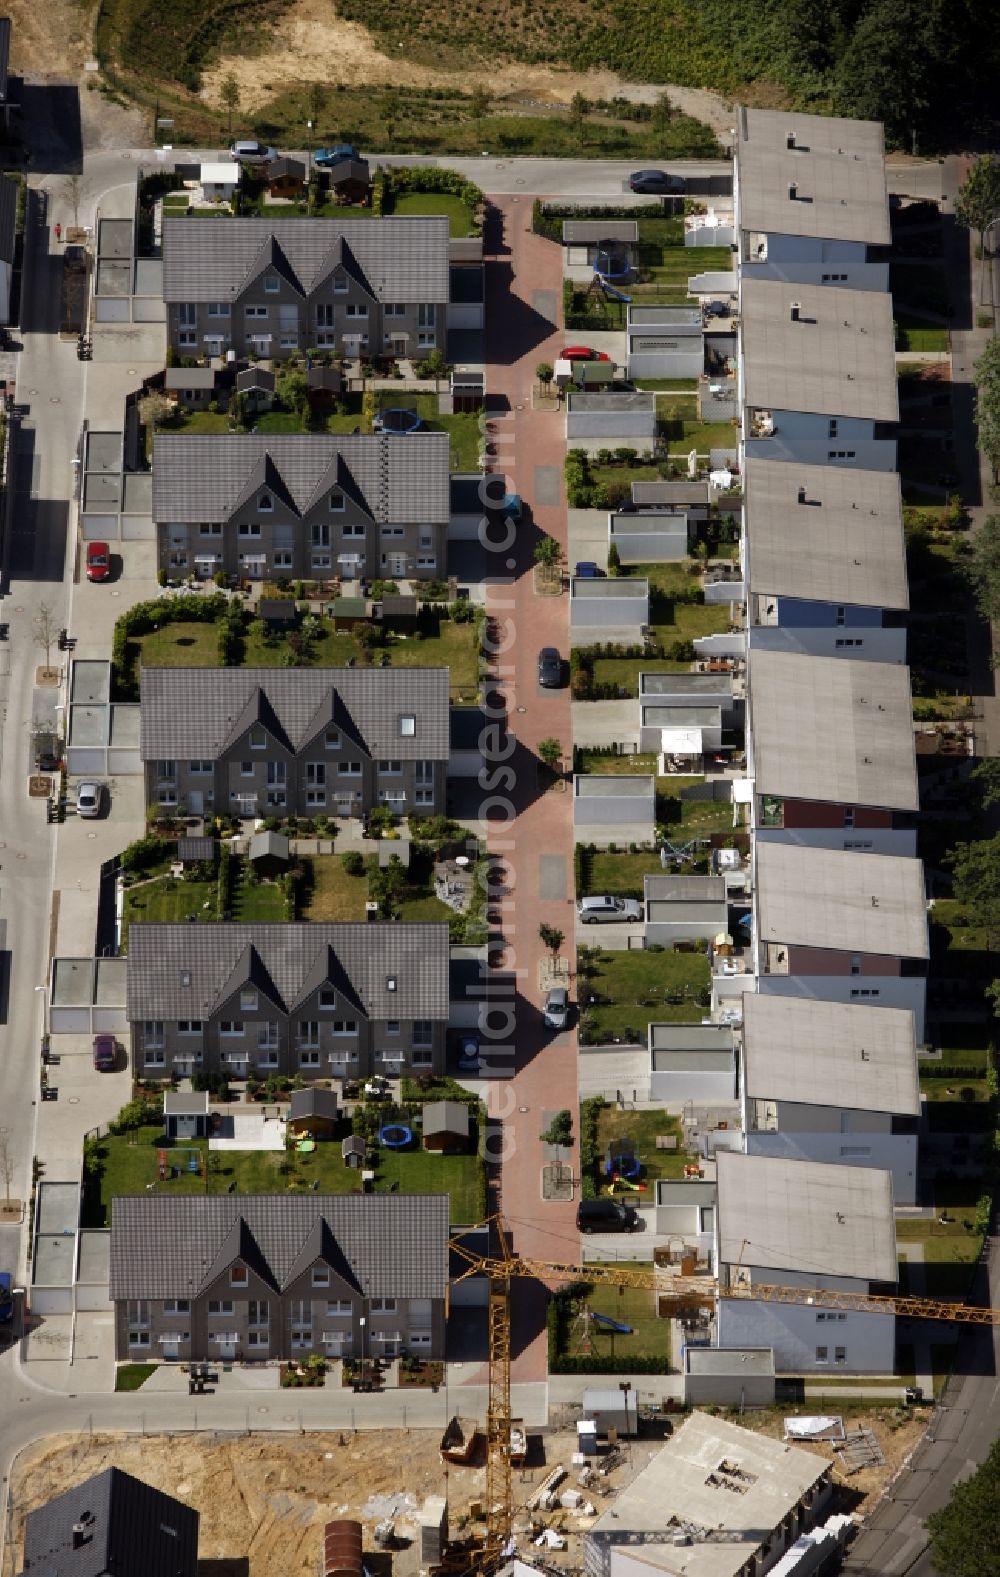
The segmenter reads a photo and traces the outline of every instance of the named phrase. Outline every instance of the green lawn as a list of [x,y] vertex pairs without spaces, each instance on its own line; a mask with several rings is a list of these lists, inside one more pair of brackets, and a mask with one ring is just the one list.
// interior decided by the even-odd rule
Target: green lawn
[[[217,882],[177,878],[166,875],[126,887],[121,940],[122,951],[127,952],[128,927],[134,921],[145,923],[174,923],[186,921],[193,915],[197,921],[214,922],[219,919]],[[232,912],[236,921],[248,923],[254,921],[281,921],[289,918],[279,884],[248,880],[242,861],[236,861]]]
[[607,894],[641,898],[643,893],[643,879],[645,875],[662,874],[662,868],[658,854],[654,851],[639,854],[611,853],[597,851],[589,859],[589,876],[579,896],[594,894]]
[[581,1029],[586,1031],[586,1044],[617,1040],[645,1042],[647,1025],[655,1021],[683,1022],[698,1018],[710,992],[710,971],[707,958],[700,954],[642,951],[601,952],[593,964],[594,973],[585,978],[578,964],[578,996],[581,1003],[592,992],[603,1000],[581,1010]]
[[900,351],[927,352],[948,351],[950,344],[950,336],[948,328],[942,325],[931,325],[919,319],[902,314],[897,314],[896,349]]
[[[602,1356],[622,1360],[631,1357],[655,1358],[662,1361],[664,1373],[669,1368],[670,1352],[670,1320],[657,1317],[656,1294],[649,1289],[621,1288],[593,1283],[593,1290],[585,1297],[588,1308],[631,1327],[631,1334],[602,1330],[592,1321],[588,1327],[592,1360]],[[579,1354],[581,1332],[571,1321],[568,1355]]]
[[341,855],[334,854],[302,858],[301,863],[306,873],[300,910],[301,919],[314,922],[347,921],[363,921],[368,893],[367,875],[352,877],[345,872]]
[[449,220],[451,237],[464,237],[472,234],[472,213],[459,196],[447,193],[402,193],[394,198],[391,205],[391,213],[395,216],[420,215],[446,215]]
[[[240,1152],[212,1152],[207,1178],[187,1170],[191,1150],[203,1155],[209,1149],[207,1140],[175,1147],[181,1176],[164,1182],[158,1182],[157,1148],[171,1149],[158,1125],[143,1125],[134,1136],[138,1143],[130,1144],[127,1136],[111,1136],[98,1142],[97,1153],[101,1168],[97,1181],[85,1193],[83,1224],[94,1227],[108,1226],[112,1199],[118,1194],[142,1194],[151,1181],[160,1195],[226,1194],[234,1181],[236,1193],[307,1192],[318,1179],[318,1192],[336,1194],[361,1193],[359,1174],[343,1165],[339,1137],[319,1143],[311,1154],[254,1151]],[[480,1219],[479,1159],[478,1155],[444,1156],[416,1149],[400,1152],[381,1149],[375,1170],[377,1191],[385,1191],[395,1181],[403,1193],[446,1192],[451,1198],[451,1221],[467,1223]]]
[[[688,1155],[684,1149],[681,1119],[662,1110],[618,1111],[615,1106],[607,1104],[598,1113],[597,1144],[602,1168],[609,1144],[623,1138],[630,1140],[642,1165],[639,1181],[648,1183],[647,1191],[634,1202],[655,1202],[655,1183],[657,1179],[682,1179]],[[678,1147],[675,1151],[656,1150],[656,1138],[662,1134],[677,1137]],[[600,1191],[604,1192],[606,1188],[602,1169]],[[626,1194],[619,1190],[619,1197],[626,1198]]]
[[689,561],[673,564],[638,564],[630,567],[629,576],[647,578],[650,586],[650,623],[655,639],[663,643],[679,640],[693,640],[701,636],[727,631],[731,621],[729,604],[682,603],[675,600],[678,591],[700,586],[700,579],[690,574]]
[[632,380],[636,388],[649,392],[664,393],[678,393],[697,390],[699,380],[694,378],[666,378],[662,379],[646,378],[636,378]]
[[136,1392],[159,1366],[153,1363],[126,1363],[117,1366],[115,1376],[115,1392]]
[[628,293],[639,303],[685,303],[689,300],[688,279],[704,271],[726,271],[732,268],[732,253],[727,247],[686,247],[682,245],[660,245],[654,240],[645,240],[644,235],[647,222],[640,221],[639,259],[641,282],[629,287]]
[[680,422],[681,432],[670,436],[668,443],[668,452],[672,455],[687,456],[693,448],[700,457],[707,457],[711,448],[733,450],[739,446],[739,430],[731,421],[711,423],[691,419]]
[[[392,667],[424,667],[447,666],[450,671],[450,693],[453,701],[475,700],[478,686],[478,657],[475,625],[426,616],[426,634],[393,637],[387,649]],[[139,662],[148,666],[217,667],[218,626],[199,622],[179,622],[138,637],[130,644],[139,649]],[[360,664],[363,660],[362,648],[349,632],[335,632],[330,621],[322,617],[322,632],[312,645],[310,667],[344,666],[352,658]],[[244,667],[283,667],[289,647],[286,635],[271,637],[257,620],[251,624],[245,643]]]
[[[637,698],[639,693],[639,675],[644,672],[688,672],[691,668],[691,663],[666,659],[628,658],[609,658],[601,657],[594,660],[593,675],[595,685],[616,684],[620,693]],[[680,639],[679,635],[672,638]]]
[[[711,832],[729,832],[733,826],[733,811],[731,802],[719,801],[680,800],[680,790],[704,780],[698,777],[661,777],[656,775],[657,821],[665,824],[671,837],[685,836],[689,837],[704,836]],[[604,755],[582,749],[578,754],[578,771],[582,773],[632,776],[657,774],[658,756],[648,753],[636,753],[625,756]]]

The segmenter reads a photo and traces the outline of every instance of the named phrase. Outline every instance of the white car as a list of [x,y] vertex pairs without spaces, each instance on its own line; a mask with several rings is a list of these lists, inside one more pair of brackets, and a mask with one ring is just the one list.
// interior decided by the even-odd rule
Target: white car
[[84,781],[77,786],[76,811],[78,816],[84,819],[95,819],[99,817],[101,808],[102,796],[101,784],[91,781]]
[[263,166],[273,161],[277,156],[276,150],[272,147],[253,139],[240,139],[231,144],[230,153],[233,159],[243,164],[255,166]]

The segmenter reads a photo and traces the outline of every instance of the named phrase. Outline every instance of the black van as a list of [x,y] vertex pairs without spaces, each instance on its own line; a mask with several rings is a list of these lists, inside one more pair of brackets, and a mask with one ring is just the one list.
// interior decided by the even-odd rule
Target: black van
[[578,1230],[584,1233],[599,1232],[629,1232],[637,1230],[642,1226],[637,1210],[610,1197],[590,1200],[581,1200],[578,1205],[576,1222]]

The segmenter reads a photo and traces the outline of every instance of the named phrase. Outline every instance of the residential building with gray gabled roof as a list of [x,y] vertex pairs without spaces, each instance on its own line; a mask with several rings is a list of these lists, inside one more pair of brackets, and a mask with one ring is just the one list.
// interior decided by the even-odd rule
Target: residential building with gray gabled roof
[[180,355],[220,355],[228,351],[282,359],[312,347],[350,358],[392,356],[418,359],[446,345],[449,292],[449,221],[444,215],[370,219],[310,218],[231,218],[208,225],[183,216],[163,220],[163,289],[169,346]]
[[141,670],[140,747],[148,802],[193,814],[282,815],[358,817],[381,803],[399,814],[443,814],[450,747],[448,668],[285,669],[145,668]]
[[421,433],[409,436],[364,434],[156,434],[153,450],[152,514],[157,531],[159,565],[171,578],[193,574],[207,580],[220,571],[252,580],[392,578],[431,579],[443,576],[450,509],[449,440],[447,433]]
[[446,923],[239,923],[130,925],[128,936],[126,1006],[135,1072],[146,1080],[220,1074],[230,1081],[281,1075],[313,1080],[443,1072],[449,1007],[449,941]]
[[330,1357],[411,1355],[444,1358],[450,1206],[447,1195],[286,1195],[186,1197],[146,1194],[116,1197],[112,1205],[110,1295],[115,1309],[116,1357],[227,1361],[302,1360],[314,1352]]

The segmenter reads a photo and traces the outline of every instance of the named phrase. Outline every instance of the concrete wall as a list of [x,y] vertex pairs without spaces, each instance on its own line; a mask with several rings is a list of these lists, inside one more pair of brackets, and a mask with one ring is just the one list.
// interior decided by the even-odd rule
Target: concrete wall
[[907,633],[905,627],[884,627],[876,626],[846,628],[819,624],[782,625],[752,625],[749,632],[750,649],[765,649],[828,657],[844,657],[852,659],[906,664]]
[[733,1101],[736,1093],[735,1059],[732,1053],[719,1052],[677,1053],[672,1055],[660,1050],[651,1058],[650,1099],[657,1103],[692,1101],[713,1104]]
[[741,1350],[732,1352],[732,1369],[726,1373],[709,1373],[695,1374],[688,1371],[686,1361],[682,1361],[684,1377],[684,1402],[689,1406],[721,1405],[753,1408],[773,1406],[774,1401],[775,1383],[773,1374],[760,1373],[740,1363]]
[[[832,1312],[808,1305],[775,1304],[752,1300],[721,1298],[718,1303],[717,1336],[720,1347],[772,1347],[778,1374],[806,1375],[893,1374],[895,1358],[895,1321],[891,1315],[839,1311],[830,1319]],[[844,1348],[844,1360],[838,1363],[835,1350]],[[817,1350],[826,1347],[826,1362],[817,1356]],[[789,1279],[776,1271],[773,1279],[783,1282]],[[767,1273],[760,1271],[759,1280],[767,1281]]]
[[808,847],[911,857],[915,857],[917,852],[917,835],[915,829],[873,828],[757,828],[756,835],[758,840]]
[[852,1166],[874,1167],[892,1172],[894,1202],[898,1205],[914,1205],[917,1199],[918,1140],[916,1135],[869,1132],[796,1131],[748,1132],[745,1141],[746,1153]]
[[864,978],[849,975],[787,976],[764,974],[759,977],[759,988],[761,992],[845,1003],[859,1002],[871,1006],[904,1008],[914,1014],[915,1036],[918,1044],[925,1040],[926,981],[923,977],[885,976],[868,976]]

